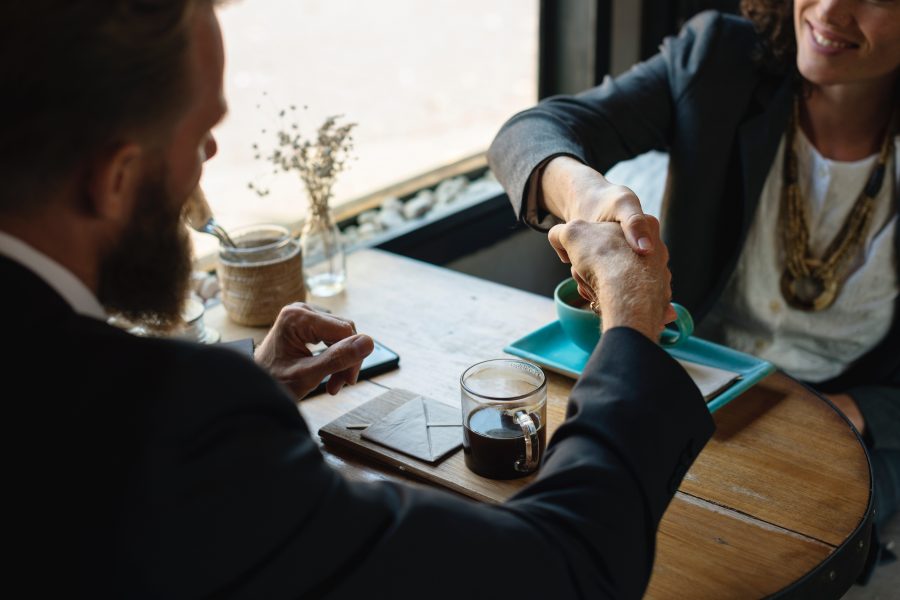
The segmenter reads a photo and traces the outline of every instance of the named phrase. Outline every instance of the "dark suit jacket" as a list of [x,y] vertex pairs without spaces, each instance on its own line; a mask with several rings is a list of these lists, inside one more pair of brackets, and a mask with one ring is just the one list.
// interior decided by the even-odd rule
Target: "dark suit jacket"
[[[498,134],[489,151],[490,166],[507,191],[520,218],[528,180],[537,165],[553,155],[571,155],[603,173],[617,163],[654,149],[669,152],[669,171],[663,207],[664,238],[670,250],[674,297],[701,321],[720,296],[736,264],[790,113],[793,88],[791,78],[766,70],[752,58],[760,40],[750,22],[740,17],[705,11],[688,22],[678,36],[665,39],[659,54],[615,79],[607,78],[602,85],[577,95],[553,97],[509,120]],[[826,392],[849,392],[861,406],[875,447],[900,449],[900,297],[889,335],[841,376],[817,387]],[[898,227],[897,253],[900,258],[900,231]]]
[[550,442],[539,479],[502,506],[479,504],[442,491],[402,485],[346,480],[326,464],[290,396],[252,361],[230,350],[169,340],[137,338],[99,321],[77,315],[54,291],[28,270],[0,256],[0,277],[8,346],[16,350],[5,366],[7,385],[21,385],[21,392],[5,394],[5,405],[13,410],[13,468],[6,483],[8,541],[23,567],[38,567],[41,576],[28,579],[28,589],[40,596],[50,588],[67,590],[64,596],[173,598],[217,595],[243,597],[450,598],[479,597],[640,598],[651,572],[657,525],[683,475],[712,433],[713,423],[696,387],[672,357],[635,331],[623,327],[607,332],[572,394],[567,419]]

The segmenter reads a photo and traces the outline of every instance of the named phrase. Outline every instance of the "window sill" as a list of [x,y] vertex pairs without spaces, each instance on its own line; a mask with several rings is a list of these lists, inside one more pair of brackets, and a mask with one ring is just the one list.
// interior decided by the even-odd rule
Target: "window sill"
[[[478,180],[488,174],[486,154],[482,152],[343,204],[335,209],[335,218],[342,231],[359,231],[360,218],[372,222],[379,210],[388,202],[399,203],[403,206],[423,192],[434,192],[443,183],[463,176],[470,184],[450,202],[440,204],[432,208],[423,216],[408,219],[394,226],[385,228],[378,227],[363,239],[358,236],[345,242],[347,251],[351,252],[359,248],[376,247],[396,238],[409,234],[420,228],[448,218],[503,193],[501,186],[494,180],[483,182]],[[194,259],[194,271],[209,272],[215,270],[217,257],[215,252],[207,252]],[[304,219],[285,225],[297,235],[303,227]]]

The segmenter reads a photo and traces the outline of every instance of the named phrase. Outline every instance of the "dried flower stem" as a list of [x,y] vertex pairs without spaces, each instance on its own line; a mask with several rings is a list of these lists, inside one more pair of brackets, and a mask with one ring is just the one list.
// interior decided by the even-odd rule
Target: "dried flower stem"
[[[333,189],[337,176],[347,168],[353,146],[353,139],[351,132],[357,123],[338,124],[339,116],[329,116],[318,129],[315,139],[304,138],[298,131],[299,127],[296,122],[290,124],[290,128],[282,127],[276,133],[277,142],[275,148],[263,159],[275,165],[274,173],[296,171],[304,185],[309,196],[311,209],[314,214],[322,216],[327,214],[329,203],[333,195]],[[271,190],[261,188],[251,182],[248,187],[253,190],[261,197],[267,196]],[[288,112],[296,111],[295,105],[279,112],[279,116],[283,121]],[[262,159],[258,145],[254,143],[255,158]]]

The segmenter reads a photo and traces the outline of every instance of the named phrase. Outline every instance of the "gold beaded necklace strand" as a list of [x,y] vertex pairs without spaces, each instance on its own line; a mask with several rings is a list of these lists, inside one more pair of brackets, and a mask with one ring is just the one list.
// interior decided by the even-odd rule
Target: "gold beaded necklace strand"
[[846,275],[840,272],[847,259],[855,255],[865,239],[874,211],[875,201],[885,177],[886,167],[892,156],[894,147],[893,138],[898,116],[896,109],[889,125],[876,162],[864,187],[839,232],[829,245],[821,258],[816,258],[811,255],[806,207],[799,190],[797,159],[794,143],[796,129],[799,125],[799,100],[795,95],[791,120],[786,131],[780,213],[780,230],[785,256],[785,265],[781,278],[781,292],[788,304],[795,308],[808,311],[821,311],[832,305],[841,291]]

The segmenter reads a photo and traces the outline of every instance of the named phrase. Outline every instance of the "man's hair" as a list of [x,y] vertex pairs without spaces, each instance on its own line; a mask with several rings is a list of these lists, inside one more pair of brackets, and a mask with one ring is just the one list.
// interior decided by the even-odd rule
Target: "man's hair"
[[782,72],[789,72],[793,67],[796,60],[796,40],[793,19],[793,8],[794,2],[790,0],[741,0],[741,11],[744,16],[753,22],[762,39],[761,53],[759,58],[767,65],[775,70]]
[[187,50],[189,43],[189,20],[193,7],[205,0],[5,0],[0,17],[0,213],[24,212],[39,205],[41,199],[62,182],[78,175],[91,161],[127,141],[162,141],[185,104],[188,89]]

